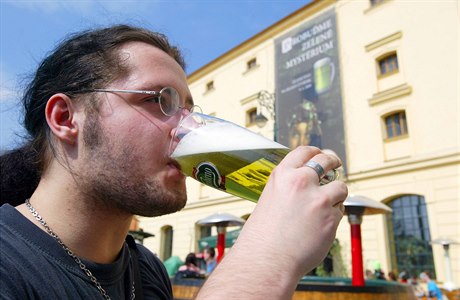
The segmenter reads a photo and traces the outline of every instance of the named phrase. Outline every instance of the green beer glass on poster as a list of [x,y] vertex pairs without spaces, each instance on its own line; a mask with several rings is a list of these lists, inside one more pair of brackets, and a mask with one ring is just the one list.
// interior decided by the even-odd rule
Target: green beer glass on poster
[[178,162],[183,173],[206,185],[251,201],[257,202],[265,186],[272,171],[289,152],[289,148],[233,123],[228,121],[204,114],[193,112],[183,119],[175,130],[173,139],[170,148],[171,157]]

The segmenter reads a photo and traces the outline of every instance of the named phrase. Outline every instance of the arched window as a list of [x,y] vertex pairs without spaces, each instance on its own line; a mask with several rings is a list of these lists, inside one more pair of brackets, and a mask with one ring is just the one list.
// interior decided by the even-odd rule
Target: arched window
[[160,259],[164,261],[172,256],[173,238],[173,230],[172,226],[166,225],[161,228],[161,236],[160,255]]
[[201,252],[207,245],[208,247],[208,243],[206,239],[212,235],[212,227],[210,226],[203,226],[196,223],[195,226],[195,233],[196,241],[198,248],[194,251]]
[[390,244],[390,251],[392,267],[395,271],[400,272],[405,271],[417,276],[422,272],[426,270],[435,276],[434,264],[432,251],[430,231],[425,200],[423,196],[415,195],[405,195],[394,199],[389,204],[393,211],[391,215],[387,215]]

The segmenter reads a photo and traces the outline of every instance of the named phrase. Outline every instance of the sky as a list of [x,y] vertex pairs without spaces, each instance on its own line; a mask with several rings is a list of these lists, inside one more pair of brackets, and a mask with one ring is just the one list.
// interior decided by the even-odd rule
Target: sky
[[172,43],[179,46],[186,60],[188,75],[285,17],[308,4],[312,0],[156,0],[63,0],[0,0],[0,152],[12,149],[22,144],[24,133],[21,123],[21,109],[20,100],[22,91],[41,60],[61,41],[69,34],[87,29],[115,24],[124,23],[143,27],[166,34]]

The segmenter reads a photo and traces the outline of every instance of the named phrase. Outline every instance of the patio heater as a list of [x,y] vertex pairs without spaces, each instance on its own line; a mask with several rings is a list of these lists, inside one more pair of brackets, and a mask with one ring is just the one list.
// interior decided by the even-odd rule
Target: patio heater
[[224,255],[225,249],[225,242],[226,228],[230,226],[242,226],[245,222],[245,220],[227,213],[216,213],[203,219],[197,222],[200,226],[207,226],[209,227],[216,226],[218,234],[217,239],[217,249],[218,251],[217,260],[218,264],[222,259]]
[[450,245],[457,244],[459,244],[457,242],[451,239],[447,238],[437,238],[439,239],[432,240],[431,243],[434,244],[439,244],[443,246],[444,252],[445,269],[446,275],[446,279],[443,285],[443,286],[446,290],[451,291],[455,290],[457,288],[453,280],[452,275],[450,259],[449,252]]
[[344,202],[345,210],[345,214],[348,215],[348,220],[351,227],[351,241],[352,263],[352,286],[365,286],[363,264],[362,250],[361,227],[362,219],[363,215],[384,214],[393,211],[386,205],[361,195],[354,195],[350,194]]
[[129,232],[138,243],[143,244],[144,240],[145,239],[150,237],[154,237],[155,235],[151,233],[147,232],[144,232],[143,229],[138,229],[140,230],[130,230]]

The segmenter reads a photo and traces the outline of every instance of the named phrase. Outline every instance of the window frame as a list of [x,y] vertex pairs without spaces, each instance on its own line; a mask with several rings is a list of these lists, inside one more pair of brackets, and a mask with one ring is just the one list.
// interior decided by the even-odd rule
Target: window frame
[[[387,141],[393,140],[405,137],[409,135],[407,119],[406,110],[399,110],[397,111],[393,111],[383,116],[382,115],[382,120],[384,128],[385,135],[384,140]],[[388,119],[393,117],[394,119],[390,120],[391,124],[388,124]],[[389,125],[391,126],[391,132],[393,133],[390,137]],[[399,123],[395,119],[397,115],[398,116]],[[398,130],[401,133],[397,134]]]
[[257,62],[257,58],[255,57],[253,58],[252,58],[246,62],[246,67],[247,71],[255,69],[258,65]]
[[172,251],[173,247],[174,235],[174,230],[173,226],[169,225],[166,225],[161,228],[160,233],[161,231],[160,248],[160,257],[163,261],[171,257],[173,252]]
[[374,7],[382,4],[387,0],[369,0],[371,8],[372,7]]
[[256,125],[256,122],[255,122],[258,112],[256,107],[252,107],[247,110],[246,111],[246,127],[250,127],[251,126]]
[[215,90],[214,80],[210,80],[212,81],[208,81],[206,84],[206,93],[211,91]]
[[[431,236],[427,204],[424,196],[415,194],[401,194],[386,203],[392,208],[392,213],[386,215],[387,230],[389,239],[390,249],[390,259],[393,270],[397,272],[405,271],[413,274],[417,274],[426,269],[436,276],[433,251],[432,245],[430,244]],[[409,250],[416,254],[406,254]],[[407,262],[412,260],[412,264]]]
[[[393,75],[394,74],[399,73],[399,61],[397,53],[397,51],[392,51],[382,55],[377,58],[376,59],[377,71],[379,80],[381,78],[382,78]],[[382,62],[386,68],[390,69],[392,69],[383,73],[382,70]],[[393,57],[394,55],[395,59],[391,61],[388,60],[392,57]]]

